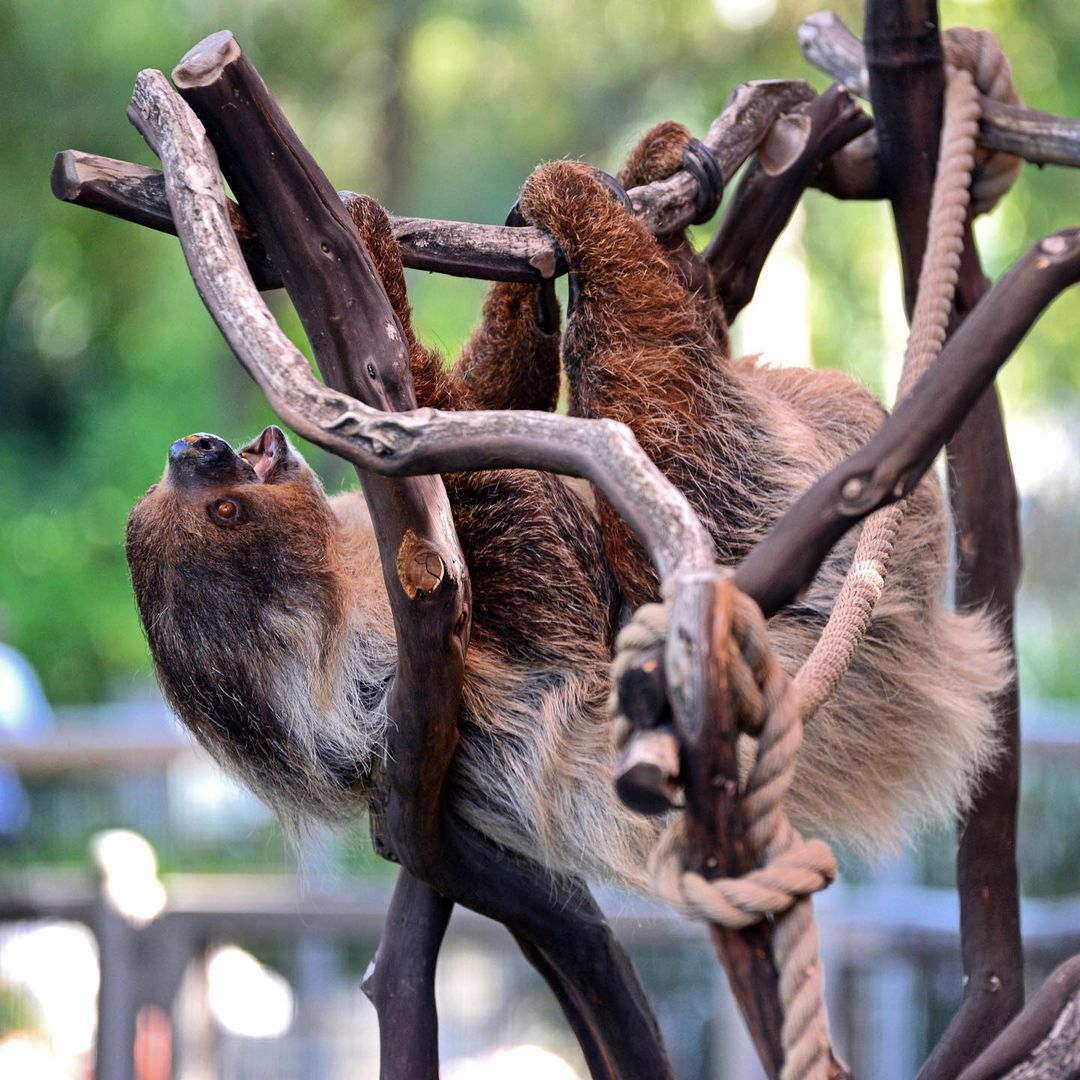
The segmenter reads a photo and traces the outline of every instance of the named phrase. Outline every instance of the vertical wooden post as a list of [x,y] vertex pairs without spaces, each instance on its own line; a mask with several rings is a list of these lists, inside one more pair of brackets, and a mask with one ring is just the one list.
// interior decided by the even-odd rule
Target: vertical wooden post
[[[920,1074],[925,1079],[955,1076],[1005,1025],[1023,1004],[1022,960],[1015,850],[1019,731],[1017,688],[1015,682],[996,702],[1004,750],[961,828],[957,863],[961,910],[962,955],[966,980],[963,1005]],[[865,36],[866,58],[879,147],[879,173],[893,209],[902,262],[906,307],[911,314],[926,240],[927,221],[940,137],[944,74],[937,5],[933,0],[867,0]],[[1020,562],[1016,493],[996,390],[989,389],[949,444],[950,495],[956,524],[958,558],[956,600],[960,609],[990,607],[1012,644],[1013,607]],[[953,317],[954,329],[987,289],[969,222]]]

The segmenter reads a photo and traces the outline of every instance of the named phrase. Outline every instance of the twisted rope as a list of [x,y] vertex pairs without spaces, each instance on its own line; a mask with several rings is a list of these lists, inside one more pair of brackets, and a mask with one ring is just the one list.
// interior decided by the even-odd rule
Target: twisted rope
[[[1014,104],[1020,100],[1012,83],[1010,67],[995,36],[988,32],[957,28],[945,32],[946,85],[938,167],[928,221],[928,241],[920,272],[918,291],[896,399],[901,400],[938,356],[945,342],[958,279],[969,205],[976,214],[991,209],[1017,178],[1021,159],[998,153],[983,156],[980,171],[973,181],[980,152],[975,145],[981,112],[979,93]],[[864,522],[852,561],[821,636],[796,677],[806,722],[831,697],[864,637],[884,587],[888,567],[905,513],[903,502],[879,510]]]
[[[834,881],[837,865],[824,841],[803,839],[789,823],[783,805],[793,774],[804,723],[832,696],[864,636],[881,593],[904,511],[901,503],[878,512],[864,522],[853,559],[823,633],[795,678],[790,680],[771,652],[765,620],[753,600],[731,587],[724,594],[732,605],[727,669],[733,706],[741,730],[758,736],[757,754],[741,800],[748,840],[763,865],[740,878],[710,880],[685,868],[680,821],[669,826],[649,859],[655,892],[683,914],[740,930],[771,914],[776,920],[773,944],[782,1010],[783,1080],[820,1080],[829,1074],[830,1047],[811,895]],[[995,37],[988,33],[962,28],[946,32],[946,89],[938,168],[931,202],[927,243],[897,397],[903,398],[940,352],[946,338],[959,272],[967,214],[990,210],[1015,181],[1021,161],[1008,155],[979,152],[975,143],[980,117],[979,93],[1007,103],[1019,103],[1007,62]],[[629,723],[620,715],[616,688],[619,678],[648,651],[665,642],[666,608],[647,604],[618,636],[609,709],[616,721],[616,741],[622,744],[630,735]]]
[[[775,915],[774,954],[780,975],[779,994],[784,1017],[781,1036],[785,1059],[783,1080],[799,1080],[821,1074],[829,1065],[830,1049],[817,935],[810,896],[835,880],[837,866],[828,845],[817,839],[804,840],[788,821],[783,805],[803,735],[798,689],[773,655],[764,618],[756,604],[730,582],[722,594],[731,607],[726,669],[738,728],[758,738],[757,755],[741,798],[748,842],[764,864],[742,877],[709,879],[685,869],[681,821],[671,823],[651,855],[649,868],[655,893],[683,914],[741,930],[768,915]],[[643,606],[619,636],[613,674],[622,674],[665,639],[666,607],[658,604]],[[609,710],[617,715],[617,695],[609,697]],[[619,731],[624,738],[629,730],[624,718]]]

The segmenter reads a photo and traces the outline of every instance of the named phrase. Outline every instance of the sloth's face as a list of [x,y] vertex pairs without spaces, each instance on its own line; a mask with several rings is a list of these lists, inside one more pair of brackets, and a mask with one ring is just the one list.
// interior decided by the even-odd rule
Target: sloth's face
[[154,657],[161,665],[167,653],[173,666],[211,650],[239,665],[276,651],[281,633],[272,631],[284,618],[301,615],[328,627],[338,621],[340,604],[335,581],[335,519],[319,480],[278,428],[270,427],[237,452],[217,436],[195,433],[171,445],[164,475],[134,507],[127,526],[127,555],[139,609]]
[[136,561],[147,562],[190,582],[197,571],[224,586],[249,586],[267,600],[298,575],[326,569],[333,518],[320,482],[279,428],[271,426],[237,452],[218,436],[202,433],[186,436],[170,445],[165,473],[132,510],[128,527],[128,553],[134,577]]

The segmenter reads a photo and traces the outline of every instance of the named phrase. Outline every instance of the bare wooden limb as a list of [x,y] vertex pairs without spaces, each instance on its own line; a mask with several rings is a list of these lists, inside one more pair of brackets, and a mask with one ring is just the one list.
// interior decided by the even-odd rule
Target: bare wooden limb
[[812,186],[840,200],[876,200],[884,197],[884,186],[880,174],[875,133],[872,129],[842,148],[823,162],[819,171],[812,181]]
[[[490,280],[537,280],[566,272],[564,263],[541,230],[391,216],[391,226],[401,246],[404,265],[414,268]],[[50,178],[55,198],[173,235],[177,234],[165,194],[162,172],[138,164],[70,150],[57,153]],[[281,274],[270,260],[260,239],[252,230],[231,200],[228,204],[238,239],[253,279],[261,290],[282,288]],[[354,194],[347,191],[338,193],[343,202]]]
[[712,269],[717,298],[721,302],[729,325],[752,298],[765,260],[789,220],[804,190],[809,186],[821,164],[845,144],[873,127],[871,119],[862,111],[844,88],[835,83],[823,94],[779,118],[749,164],[730,203],[722,223],[703,254]]
[[[1037,164],[1052,164],[1080,167],[1080,120],[1058,116],[1022,106],[1008,105],[983,97],[979,142],[984,148],[1010,153]],[[807,60],[842,83],[858,96],[865,98],[869,95],[869,77],[862,44],[834,12],[820,12],[803,20],[799,30],[799,44]]]
[[[960,828],[957,856],[957,884],[960,901],[961,953],[965,979],[963,1002],[921,1072],[923,1079],[952,1077],[995,1036],[1023,1006],[1024,990],[1016,841],[1020,769],[1020,726],[1018,685],[1015,678],[995,703],[1001,749],[992,769],[983,777],[976,798]],[[1017,495],[996,388],[991,386],[980,398],[946,448],[957,551],[955,598],[959,610],[991,610],[1013,655],[1014,606],[1021,561]],[[970,228],[957,288],[956,317],[964,317],[965,311],[986,289]]]
[[[749,846],[738,798],[739,774],[736,746],[738,732],[732,707],[726,660],[730,628],[724,620],[731,607],[719,599],[719,591],[732,586],[714,573],[685,577],[672,603],[667,634],[667,683],[682,751],[680,773],[686,798],[685,823],[688,867],[710,880],[721,877],[740,877],[756,866],[756,856]],[[771,927],[763,921],[740,931],[710,924],[710,934],[763,1066],[771,1077],[778,1077],[783,1064],[781,1033],[783,1017],[771,944]]]
[[[371,260],[335,191],[292,129],[230,33],[207,38],[188,54],[175,73],[177,82],[216,139],[224,171],[244,213],[280,271],[328,385],[349,392],[377,411],[415,408],[409,352],[403,332]],[[412,478],[395,483],[366,473],[360,476],[376,533],[397,635],[398,672],[391,693],[394,741],[387,756],[386,775],[390,787],[409,790],[413,844],[436,850],[443,809],[443,787],[457,738],[457,718],[471,605],[467,572],[454,529],[447,496],[439,477]],[[437,585],[421,590],[408,587],[409,568],[417,562],[439,566]],[[142,131],[147,114],[135,92],[132,117]]]
[[[435,964],[453,907],[453,902],[444,898],[403,869],[399,873],[376,954],[364,976],[362,988],[375,1006],[379,1019],[380,1049],[380,1080],[413,1080],[417,1078],[438,1076],[439,1067],[437,1011],[435,1005]],[[407,1030],[409,1038],[399,1037]]]
[[[741,85],[732,92],[721,114],[713,123],[702,141],[717,158],[725,183],[733,177],[741,165],[759,144],[779,116],[815,96],[811,87],[801,80],[748,82]],[[695,203],[699,185],[693,174],[684,169],[661,181],[632,189],[627,193],[633,210],[655,235],[664,236],[676,232],[692,223],[696,215]]]
[[[390,222],[401,249],[403,264],[408,267],[456,276],[489,280],[538,281],[566,274],[565,261],[548,236],[540,230],[529,226],[514,228],[496,225],[391,216]],[[341,192],[343,200],[353,192]]]
[[[532,227],[509,228],[505,226],[390,216],[406,267],[486,280],[537,281],[565,274],[565,262],[549,236]],[[176,233],[159,171],[70,149],[57,154],[52,171],[52,190],[58,199],[107,213],[163,232]],[[804,81],[749,82],[736,89],[704,140],[717,155],[727,182],[762,140],[777,117],[814,94]],[[633,189],[629,194],[651,229],[673,231],[692,219],[698,183],[690,173],[681,172],[666,181]],[[258,236],[247,226],[235,205],[229,202],[242,251],[259,289],[282,287],[281,275],[269,260]],[[342,200],[354,193],[340,192]]]
[[991,289],[946,344],[938,360],[864,447],[814,485],[782,518],[736,569],[736,582],[770,616],[794,600],[808,587],[828,552],[845,531],[874,510],[900,499],[913,488],[970,410],[991,385],[995,375],[1045,307],[1064,289],[1080,281],[1080,228],[1050,235],[1031,248]]
[[[1019,718],[1015,681],[995,702],[1003,748],[962,825],[957,859],[962,959],[965,971],[964,1002],[922,1069],[922,1080],[943,1080],[954,1075],[983,1048],[1023,1005],[1023,980],[1015,838],[1019,777]],[[926,231],[940,139],[945,76],[936,0],[868,0],[866,17],[865,54],[879,150],[879,166],[892,207],[901,256],[906,307],[911,313],[927,240]],[[989,379],[949,444],[950,494],[957,531],[958,566],[955,598],[960,609],[992,608],[1011,648],[1013,601],[1019,569],[1017,502],[1001,412]],[[978,311],[990,303],[969,219],[966,227],[953,315],[952,337],[961,338],[974,318],[967,313],[983,298]],[[944,365],[944,352],[934,366]]]
[[1080,956],[1075,956],[1061,964],[1050,976],[1024,1009],[986,1049],[979,1057],[960,1073],[958,1080],[1053,1080],[1080,1075]]

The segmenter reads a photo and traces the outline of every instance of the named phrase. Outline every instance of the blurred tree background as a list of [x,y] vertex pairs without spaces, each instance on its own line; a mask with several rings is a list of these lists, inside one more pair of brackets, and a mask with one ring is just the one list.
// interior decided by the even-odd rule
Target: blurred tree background
[[[539,160],[575,155],[614,171],[639,133],[659,119],[676,118],[703,134],[735,85],[749,79],[801,77],[823,90],[828,81],[798,54],[796,28],[821,0],[684,0],[647,4],[623,0],[383,0],[376,2],[253,0],[92,0],[58,5],[0,0],[1,204],[8,210],[0,239],[0,639],[27,654],[53,703],[121,702],[87,714],[150,727],[168,722],[145,699],[155,691],[128,580],[122,539],[128,509],[161,472],[169,442],[194,430],[245,439],[273,418],[260,394],[233,360],[197,296],[175,239],[55,201],[48,187],[53,154],[67,148],[157,164],[124,115],[134,77],[145,66],[169,71],[194,42],[223,26],[233,30],[336,187],[370,192],[399,214],[501,222],[523,179]],[[1080,700],[1080,606],[1075,581],[1080,568],[1080,365],[1073,353],[1080,315],[1076,291],[1057,302],[1025,341],[1001,380],[1023,511],[1026,564],[1018,627],[1029,732],[1048,717],[1077,717],[1077,704],[1055,712],[1045,700]],[[775,362],[846,368],[890,401],[906,335],[891,217],[883,204],[838,203],[810,191],[771,258],[754,302],[737,322],[736,347]],[[136,826],[159,848],[163,869],[251,869],[292,865],[268,816],[209,779],[205,763],[181,761],[167,775],[98,776],[79,757],[74,774],[30,778],[25,808],[13,776],[0,772],[0,806],[29,819],[14,843],[0,835],[0,872],[15,864],[84,863],[89,832],[116,824]],[[1080,7],[1071,0],[941,0],[943,23],[986,27],[1001,36],[1023,98],[1035,108],[1080,117]],[[1080,777],[1068,758],[1043,749],[1025,764],[1020,873],[1028,899],[1080,892]],[[1001,207],[977,225],[985,268],[995,278],[1040,236],[1080,222],[1080,174],[1028,167]],[[410,290],[421,335],[452,358],[478,316],[485,284],[410,272]],[[939,1034],[960,994],[957,963],[926,965],[909,988],[922,1026],[906,1051],[914,1066]],[[944,830],[918,847],[890,880],[948,886],[953,877],[953,834]],[[664,1016],[686,1016],[710,1004],[700,981],[645,958]],[[865,972],[830,969],[866,1033]],[[0,1032],[37,1023],[25,993],[13,1005],[0,982]],[[366,871],[376,861],[365,838],[344,837],[331,862]],[[332,491],[356,482],[343,463],[305,447]],[[302,345],[300,328],[284,295],[270,298],[286,330]],[[863,21],[860,1],[840,0],[835,9],[857,33]],[[66,980],[71,959],[34,963]],[[848,864],[844,882],[866,880],[866,868]],[[78,708],[58,717],[69,739]],[[445,1000],[473,1000],[474,984]]]
[[[341,0],[145,3],[134,0],[94,0],[61,6],[1,0],[4,153],[0,159],[0,196],[9,213],[0,240],[0,636],[27,654],[57,703],[134,697],[146,689],[150,665],[129,589],[122,547],[125,514],[159,472],[170,440],[203,429],[236,440],[271,419],[262,398],[231,358],[196,296],[176,240],[54,201],[47,185],[52,155],[69,147],[153,164],[153,157],[123,117],[132,82],[141,67],[171,69],[191,43],[223,26],[234,30],[335,185],[371,192],[398,213],[500,222],[527,172],[540,159],[578,155],[613,171],[638,132],[661,118],[676,117],[701,134],[736,84],[750,78],[805,77],[822,89],[827,80],[802,61],[795,41],[798,22],[819,7],[810,0],[693,0],[647,5],[589,0],[345,3]],[[840,204],[810,192],[740,328],[741,347],[774,359],[848,368],[889,397],[904,334],[891,223],[884,205]],[[1078,301],[1070,295],[1045,317],[1007,370],[1004,385],[1019,479],[1024,492],[1028,563],[1021,624],[1025,692],[1054,697],[1080,697],[1080,621],[1072,582],[1080,562],[1076,541],[1077,445],[1069,426],[1080,399],[1080,366],[1073,357]],[[1068,0],[943,2],[943,22],[986,26],[1001,35],[1025,100],[1043,110],[1080,115],[1080,9]],[[1080,222],[1080,178],[1065,170],[1028,168],[1004,205],[978,227],[987,270],[996,277],[1035,237]],[[410,286],[423,336],[452,355],[479,313],[483,284],[413,273]],[[330,488],[351,482],[347,470],[315,453]],[[839,13],[858,32],[862,6],[845,0]],[[275,307],[295,337],[300,331],[282,296]]]

